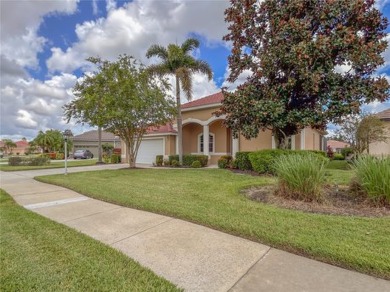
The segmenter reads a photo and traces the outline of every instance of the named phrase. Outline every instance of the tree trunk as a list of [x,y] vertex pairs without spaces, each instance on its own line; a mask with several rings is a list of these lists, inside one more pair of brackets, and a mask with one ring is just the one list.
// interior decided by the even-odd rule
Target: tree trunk
[[101,126],[98,126],[98,160],[97,164],[103,164],[102,159],[102,142],[101,144],[102,136],[102,131]]
[[176,75],[176,91],[177,111],[177,115],[178,139],[178,146],[179,162],[181,166],[183,162],[183,146],[182,139],[183,141],[182,132],[182,120],[181,109],[180,90],[180,85],[178,76]]
[[127,142],[126,143],[128,158],[129,168],[136,168],[136,163],[134,155],[134,148],[133,150],[130,146],[130,144],[131,143]]
[[286,149],[287,147],[287,142],[288,142],[287,138],[281,130],[277,129],[272,132],[274,132],[274,136],[276,149]]

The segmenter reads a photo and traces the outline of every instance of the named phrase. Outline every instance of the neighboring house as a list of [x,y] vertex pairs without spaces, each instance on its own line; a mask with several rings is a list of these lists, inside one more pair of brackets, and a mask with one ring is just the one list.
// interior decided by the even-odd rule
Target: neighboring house
[[342,149],[350,147],[350,144],[343,142],[335,140],[328,140],[327,143],[327,147],[330,147],[334,153],[341,153],[341,151]]
[[386,142],[380,142],[370,143],[369,148],[369,153],[373,155],[390,155],[390,108],[388,109],[380,112],[376,114],[377,117],[385,123],[386,130],[388,134],[388,138]]
[[[220,108],[223,97],[222,91],[203,98],[192,101],[182,105],[183,131],[183,154],[203,154],[209,156],[209,164],[216,164],[218,159],[223,155],[235,155],[236,152],[243,151],[252,151],[275,148],[275,142],[271,131],[267,130],[259,133],[258,137],[247,141],[242,135],[237,139],[233,139],[231,130],[225,127],[223,123],[225,116],[216,117],[213,113]],[[168,125],[158,128],[154,128],[145,135],[139,149],[137,159],[137,163],[146,163],[151,164],[155,161],[156,155],[167,155],[177,154],[177,138],[176,123],[172,126]],[[290,143],[291,149],[324,150],[324,137],[325,131],[323,132],[307,127],[298,134],[290,137]],[[125,147],[123,147],[122,155],[123,161],[126,157]]]
[[26,153],[28,148],[30,147],[28,142],[25,140],[20,140],[22,141],[17,141],[14,143],[18,146],[17,147],[12,149],[12,151],[14,154],[18,154],[23,155]]
[[[87,149],[91,151],[96,158],[98,155],[98,131],[96,130],[92,130],[82,134],[72,137],[73,145],[73,149],[72,153],[79,149]],[[108,143],[114,146],[114,148],[121,148],[121,141],[119,137],[114,135],[114,134],[108,132],[102,131],[102,138],[101,140],[102,144]]]
[[[9,152],[8,154],[13,153],[11,154],[16,154],[23,155],[27,152],[27,148],[29,148],[29,143],[25,140],[15,141],[16,147],[17,148],[12,148]],[[2,141],[0,141],[0,148],[3,148],[4,146],[4,142]],[[4,153],[6,152],[4,151],[3,151]]]

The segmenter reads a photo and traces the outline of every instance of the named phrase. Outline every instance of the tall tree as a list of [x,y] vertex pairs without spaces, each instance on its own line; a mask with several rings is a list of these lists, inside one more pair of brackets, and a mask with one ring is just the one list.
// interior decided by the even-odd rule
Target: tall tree
[[180,164],[182,164],[183,147],[182,142],[182,126],[181,103],[181,98],[180,93],[182,89],[188,101],[192,100],[192,74],[197,72],[208,75],[207,76],[210,81],[213,75],[210,66],[205,61],[197,60],[191,55],[191,51],[199,47],[200,44],[198,40],[193,38],[189,38],[180,46],[176,44],[169,44],[166,48],[159,45],[152,45],[148,50],[146,54],[148,58],[153,57],[157,57],[161,59],[161,63],[156,65],[150,65],[148,70],[159,76],[175,75],[176,93],[177,121],[178,133],[178,151]]
[[365,152],[369,153],[369,147],[371,143],[378,142],[383,142],[387,141],[388,137],[386,132],[385,125],[376,115],[372,114],[363,113],[359,115],[353,115],[349,116],[340,124],[340,128],[336,132],[336,136],[340,138],[343,141],[349,143],[352,149],[355,154],[361,154]]
[[367,116],[363,117],[356,130],[357,144],[357,151],[362,154],[365,150],[369,155],[370,151],[370,144],[377,142],[385,142],[389,139],[385,126],[384,122],[380,120],[377,116],[371,114]]
[[[161,78],[154,78],[147,72],[143,66],[139,64],[131,57],[125,55],[119,57],[117,61],[113,62],[98,59],[99,73],[90,78],[97,80],[89,80],[85,86],[75,85],[75,91],[76,99],[64,106],[65,115],[68,119],[73,118],[79,121],[88,121],[92,124],[98,123],[108,131],[113,133],[118,136],[125,142],[128,156],[128,163],[131,168],[135,167],[136,159],[140,144],[149,127],[158,126],[165,124],[172,119],[176,112],[173,101],[167,97],[166,91],[168,90],[169,86],[165,80]],[[99,84],[100,81],[104,81],[104,94],[95,90],[90,84]],[[104,111],[100,111],[94,105],[99,102],[104,105]]]
[[338,123],[347,115],[359,113],[361,104],[377,100],[383,101],[389,98],[389,84],[384,77],[374,77],[373,73],[383,62],[382,54],[387,46],[385,29],[389,23],[374,6],[374,0],[265,0],[261,2],[254,0],[231,0],[231,5],[225,12],[225,19],[229,24],[229,32],[223,39],[232,43],[232,51],[229,57],[229,65],[231,72],[228,80],[234,82],[245,69],[252,73],[234,93],[224,92],[225,97],[220,114],[227,113],[226,125],[232,129],[235,136],[240,132],[247,138],[256,137],[260,130],[272,129],[278,147],[283,148],[286,144],[287,138],[307,126],[323,130],[328,122]]
[[3,146],[5,154],[9,154],[12,153],[12,149],[17,148],[17,146],[15,142],[14,142],[10,139],[3,139],[3,145],[5,146]]

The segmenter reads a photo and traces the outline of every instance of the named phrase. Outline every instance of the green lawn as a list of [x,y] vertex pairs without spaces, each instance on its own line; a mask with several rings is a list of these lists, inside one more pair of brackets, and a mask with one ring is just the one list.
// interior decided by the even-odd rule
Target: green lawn
[[[57,175],[37,178],[38,180],[67,187],[92,197],[125,206],[146,210],[187,220],[289,251],[329,263],[384,278],[390,279],[390,218],[363,218],[351,216],[335,216],[305,213],[281,208],[252,201],[240,194],[240,190],[249,186],[273,183],[272,178],[241,175],[225,170],[214,169],[186,170],[140,169],[134,170],[122,169],[121,170],[73,173],[66,177]],[[328,179],[333,183],[344,183],[352,176],[351,171],[329,170]]]
[[157,276],[149,270],[142,267],[134,261],[118,251],[63,225],[54,222],[23,208],[15,203],[4,191],[0,189],[0,262],[1,266],[0,273],[0,290],[5,291],[179,291],[171,283]]
[[[65,162],[63,161],[59,162],[54,160],[48,165],[40,166],[10,166],[7,164],[0,164],[0,171],[21,171],[30,170],[45,169],[60,168],[64,168],[65,166]],[[97,160],[96,159],[76,160],[75,160],[71,159],[73,160],[68,160],[67,165],[69,167],[87,166],[96,165]]]

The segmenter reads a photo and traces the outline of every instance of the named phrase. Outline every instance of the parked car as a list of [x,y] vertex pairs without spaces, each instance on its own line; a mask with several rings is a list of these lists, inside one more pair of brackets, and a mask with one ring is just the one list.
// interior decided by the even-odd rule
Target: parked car
[[86,159],[93,158],[93,154],[90,150],[84,149],[78,149],[80,150],[76,150],[73,154],[73,158],[76,159]]

